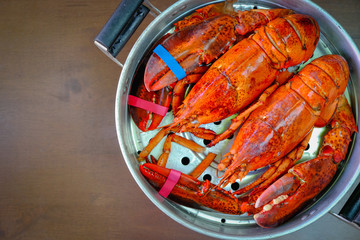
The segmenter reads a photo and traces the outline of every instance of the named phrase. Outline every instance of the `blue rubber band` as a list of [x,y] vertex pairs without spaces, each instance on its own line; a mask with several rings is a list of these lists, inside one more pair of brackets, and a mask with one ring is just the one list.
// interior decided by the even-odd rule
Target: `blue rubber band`
[[171,54],[161,45],[160,44],[152,51],[155,53],[162,59],[169,68],[175,75],[178,80],[180,80],[186,77],[186,73],[184,70]]

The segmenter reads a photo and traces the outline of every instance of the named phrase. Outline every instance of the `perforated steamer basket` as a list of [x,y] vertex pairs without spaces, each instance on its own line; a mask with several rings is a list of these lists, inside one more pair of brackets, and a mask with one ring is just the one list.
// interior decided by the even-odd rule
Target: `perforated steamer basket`
[[[356,179],[360,171],[360,158],[359,135],[354,135],[347,158],[340,166],[334,179],[328,188],[302,211],[287,222],[277,228],[265,229],[257,226],[252,217],[246,214],[238,216],[224,214],[205,209],[194,209],[182,206],[160,196],[141,174],[139,170],[138,153],[156,133],[156,131],[142,132],[136,127],[129,113],[127,101],[131,87],[140,79],[143,58],[147,56],[153,46],[163,35],[172,30],[172,24],[191,13],[196,9],[217,1],[194,0],[179,1],[155,18],[142,33],[132,48],[125,62],[118,84],[116,100],[115,114],[117,133],[122,153],[130,172],[141,189],[152,202],[167,215],[179,223],[197,232],[214,237],[226,239],[262,239],[275,237],[291,233],[302,228],[315,221],[330,210],[344,196]],[[303,13],[312,16],[319,24],[321,31],[319,44],[311,60],[326,54],[339,54],[346,58],[350,67],[350,77],[348,86],[345,94],[351,105],[356,118],[358,121],[359,103],[358,95],[360,82],[360,54],[354,43],[342,27],[327,13],[318,6],[309,1],[283,1],[279,0],[267,1],[258,0],[254,1],[235,1],[233,4],[236,9],[247,10],[255,7],[260,8],[289,8],[294,10],[298,13]],[[208,150],[203,154],[197,154],[176,144],[172,145],[171,154],[166,168],[173,168],[185,173],[190,173],[200,162],[209,151],[219,153],[214,163],[199,177],[200,180],[209,179],[215,184],[220,180],[216,177],[216,167],[221,155],[228,151],[233,139],[229,139]],[[305,151],[302,161],[314,158],[317,154],[322,137],[326,133],[326,128],[314,129],[309,149]],[[215,123],[207,124],[203,127],[219,132],[227,127],[231,118]],[[261,169],[251,173],[240,183],[241,187],[257,178],[265,169]],[[203,141],[190,134],[185,133],[181,135],[203,145]],[[159,156],[162,150],[162,142],[151,152],[155,157]],[[171,123],[173,117],[170,111],[161,124]],[[231,190],[237,185],[231,185],[226,190]]]

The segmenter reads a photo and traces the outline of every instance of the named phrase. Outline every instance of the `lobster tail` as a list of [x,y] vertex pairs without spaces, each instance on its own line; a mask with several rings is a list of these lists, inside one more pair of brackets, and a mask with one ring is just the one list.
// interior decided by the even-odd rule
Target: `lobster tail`
[[312,17],[300,14],[292,14],[285,17],[276,19],[260,29],[252,38],[266,53],[274,67],[278,69],[286,68],[297,65],[308,60],[312,55],[318,42],[320,33],[318,24]]
[[312,17],[300,14],[292,14],[284,17],[276,19],[267,25],[259,29],[258,34],[254,35],[252,38],[266,53],[274,67],[279,69],[286,68],[297,65],[310,59],[314,51],[319,40],[320,33],[318,24],[316,22]]
[[240,35],[244,35],[251,32],[273,20],[277,18],[286,16],[294,13],[294,11],[290,9],[251,9],[253,10],[245,11],[239,11],[238,15],[238,19],[239,23],[236,26],[236,30]]
[[290,15],[285,17],[286,20],[292,27],[297,34],[300,42],[301,40],[301,45],[297,44],[296,47],[287,39],[286,44],[286,48],[289,58],[287,65],[291,66],[299,64],[309,60],[313,53],[316,47],[320,37],[320,30],[318,25],[316,21],[311,17],[306,15],[301,15],[296,14]]
[[[349,69],[347,63],[344,58],[338,55],[327,55],[316,59],[309,64],[296,76],[291,80],[291,89],[298,93],[306,102],[314,112],[317,111],[321,112],[339,96],[343,94],[347,86],[349,74]],[[308,94],[310,93],[317,93],[315,94]]]

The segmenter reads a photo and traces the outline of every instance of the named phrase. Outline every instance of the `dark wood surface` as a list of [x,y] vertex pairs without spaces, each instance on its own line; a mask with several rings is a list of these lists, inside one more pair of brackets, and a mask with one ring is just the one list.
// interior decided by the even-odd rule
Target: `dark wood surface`
[[[93,43],[94,38],[117,6],[119,1],[70,0],[60,1],[22,0],[12,1],[0,0],[0,207],[0,239],[188,239],[210,239],[173,221],[150,202],[133,180],[123,160],[116,136],[114,114],[114,107],[116,88],[121,69],[96,48]],[[360,0],[315,0],[318,4],[330,13],[349,33],[357,45],[360,46]],[[330,216],[325,216],[309,227],[280,239],[315,237],[328,236],[329,238],[354,239],[359,232],[347,225],[335,220]],[[151,1],[162,10],[171,4],[164,0]],[[125,57],[129,46],[120,57]]]

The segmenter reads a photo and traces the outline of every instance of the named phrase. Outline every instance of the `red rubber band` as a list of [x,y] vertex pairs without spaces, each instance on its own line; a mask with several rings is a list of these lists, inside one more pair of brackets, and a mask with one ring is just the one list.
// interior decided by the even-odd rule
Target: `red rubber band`
[[176,170],[171,169],[170,173],[165,183],[161,189],[160,188],[159,194],[165,198],[167,198],[178,181],[182,173]]
[[132,95],[129,95],[128,98],[128,104],[131,106],[142,108],[142,109],[147,110],[160,115],[163,116],[165,116],[168,110],[168,108],[161,105],[150,102],[137,97]]

